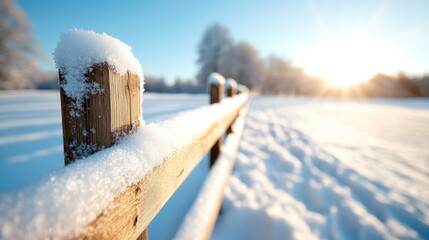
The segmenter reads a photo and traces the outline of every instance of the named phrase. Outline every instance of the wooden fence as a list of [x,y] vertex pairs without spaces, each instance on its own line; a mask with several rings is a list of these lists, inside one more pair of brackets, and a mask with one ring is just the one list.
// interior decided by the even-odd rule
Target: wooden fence
[[[136,183],[127,187],[125,191],[115,197],[113,202],[91,223],[86,226],[85,233],[74,238],[79,239],[148,239],[147,228],[149,224],[172,195],[178,188],[204,156],[210,150],[210,164],[215,164],[217,158],[221,152],[222,138],[227,131],[232,132],[231,126],[243,108],[244,110],[248,103],[248,93],[242,86],[234,98],[240,103],[219,121],[207,125],[202,134],[193,137],[193,141],[183,149],[177,149],[175,153],[163,160],[162,164],[155,168]],[[122,76],[117,75],[114,70],[106,64],[97,64],[92,67],[92,71],[87,73],[88,81],[98,83],[104,90],[104,94],[95,94],[86,99],[81,113],[77,116],[70,116],[71,100],[61,90],[61,97],[65,161],[66,165],[77,159],[109,147],[115,143],[115,135],[125,132],[131,132],[140,122],[140,89],[138,76],[129,73]],[[224,94],[224,88],[223,83],[210,85],[210,103],[215,104],[222,101]],[[230,84],[226,87],[228,97],[233,97],[237,92],[236,85]],[[210,234],[215,221],[211,221],[210,226],[206,226]],[[92,129],[94,134],[85,134],[86,129]],[[83,152],[77,146],[88,146]],[[60,72],[60,81],[65,81],[64,77]],[[218,208],[213,212],[219,212]],[[222,199],[222,195],[218,198]]]

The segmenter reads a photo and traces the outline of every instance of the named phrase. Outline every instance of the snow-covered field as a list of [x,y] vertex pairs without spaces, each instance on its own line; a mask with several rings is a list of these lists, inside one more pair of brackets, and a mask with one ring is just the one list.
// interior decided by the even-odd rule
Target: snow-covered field
[[[429,140],[429,100],[387,100],[383,99],[367,101],[314,100],[305,98],[254,97],[251,102],[236,164],[227,189],[223,209],[213,235],[213,239],[315,239],[320,238],[337,239],[420,238],[429,239]],[[63,167],[61,125],[59,97],[57,92],[43,91],[0,92],[0,195],[18,188],[51,171]],[[149,226],[149,236],[154,239],[171,239],[208,172],[208,163],[204,160]],[[151,122],[168,118],[182,111],[207,105],[208,99],[207,95],[172,95],[144,94],[143,111],[145,122]]]
[[333,100],[312,101],[307,99],[292,99],[265,97],[253,98],[243,134],[239,155],[226,194],[223,211],[213,235],[214,239],[385,239],[393,238],[410,239],[418,238],[429,239],[429,100],[383,100],[342,102]]

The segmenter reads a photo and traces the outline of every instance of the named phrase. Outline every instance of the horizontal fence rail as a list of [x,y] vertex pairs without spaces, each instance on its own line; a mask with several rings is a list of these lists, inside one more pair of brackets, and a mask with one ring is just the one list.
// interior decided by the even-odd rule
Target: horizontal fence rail
[[[241,130],[243,126],[243,119],[249,98],[248,88],[240,85],[238,90],[234,80],[229,79],[226,88],[227,98],[223,100],[225,80],[220,74],[213,73],[208,77],[211,107],[227,106],[230,108],[216,121],[205,125],[203,130],[186,145],[174,150],[172,154],[164,159],[161,165],[157,166],[140,180],[129,186],[121,193],[115,197],[112,203],[88,225],[84,231],[76,239],[148,239],[147,227],[168,200],[198,164],[210,149],[210,164],[214,165],[221,152],[221,140],[225,133],[231,133],[229,138],[238,138],[232,132],[231,126],[241,113],[241,118],[236,127]],[[223,196],[223,189],[230,172],[235,156],[234,152],[238,147],[238,140],[236,140],[233,152],[229,151],[229,167],[225,173],[225,177],[221,179],[221,188],[216,189],[215,204],[208,216],[211,221],[205,228],[205,238],[209,237],[217,217],[214,213],[218,213]],[[95,79],[93,81],[105,83],[111,79]],[[224,162],[216,165],[225,165],[225,153],[220,157]],[[110,78],[115,77],[114,72],[104,75]],[[114,91],[109,99],[118,99]],[[113,113],[106,113],[107,117],[116,118]],[[120,84],[130,86],[126,79]],[[129,103],[129,96],[125,104],[132,105],[136,103]],[[137,82],[132,77],[128,81]],[[128,86],[125,91],[133,91]],[[117,103],[110,103],[111,106],[117,106]],[[133,127],[128,125],[128,132]],[[110,68],[103,68],[104,72]],[[93,69],[92,74],[97,73]],[[63,125],[63,128],[71,127]],[[88,115],[92,114],[87,110]],[[66,161],[68,160],[66,151]]]
[[207,126],[204,132],[200,136],[195,136],[191,144],[181,149],[177,149],[174,154],[166,158],[161,165],[157,167],[150,173],[134,185],[128,187],[125,191],[115,198],[113,202],[109,208],[95,219],[87,228],[84,235],[79,236],[78,238],[130,239],[136,239],[145,229],[171,196],[179,187],[203,157],[222,136],[237,117],[241,109],[246,106],[248,99],[248,93],[242,93],[234,98],[240,103],[234,109],[213,124]]
[[244,126],[244,121],[247,111],[247,107],[241,108],[241,110],[239,115],[232,126],[230,132],[227,136],[220,155],[211,170],[195,202],[186,216],[183,223],[176,234],[175,239],[179,240],[196,239],[209,239],[214,228],[218,214],[221,208],[223,197],[223,193],[232,170],[238,150],[239,143]]

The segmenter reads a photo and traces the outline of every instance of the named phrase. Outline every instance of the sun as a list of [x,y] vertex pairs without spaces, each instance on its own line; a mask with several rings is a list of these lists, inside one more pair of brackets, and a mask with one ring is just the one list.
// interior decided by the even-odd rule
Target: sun
[[332,40],[321,47],[319,57],[322,58],[319,62],[320,69],[320,73],[325,80],[331,85],[338,87],[347,87],[366,80],[374,73],[375,69],[371,62],[370,58],[375,56],[373,55],[374,48],[364,41],[354,38],[345,38],[343,39],[338,39]]
[[327,25],[321,15],[318,8],[312,1],[308,1],[309,8],[319,34],[310,39],[313,45],[304,45],[293,54],[294,61],[296,65],[304,69],[307,74],[316,77],[323,79],[331,86],[345,88],[364,82],[379,73],[390,74],[394,74],[403,69],[412,69],[416,66],[414,58],[406,54],[406,50],[412,48],[417,45],[416,40],[408,41],[408,39],[421,39],[412,33],[396,38],[382,38],[380,34],[384,32],[383,25],[379,20],[385,11],[388,1],[381,1],[375,12],[367,18],[363,16],[358,17],[364,21],[356,22],[354,16],[345,16],[345,18],[340,18],[335,22],[329,22],[333,25]]
[[354,36],[352,37],[348,37],[336,39],[332,39],[324,44],[308,50],[307,56],[304,68],[310,73],[321,77],[330,85],[336,87],[346,88],[367,80],[375,74],[377,73],[378,64],[374,63],[374,59],[378,59],[384,54],[380,52],[381,49],[374,46],[363,39]]
[[305,60],[302,65],[307,72],[313,75],[317,75],[326,81],[330,86],[346,88],[359,83],[366,81],[380,71],[381,65],[387,65],[390,59],[385,58],[390,55],[385,52],[385,48],[371,43],[362,37],[356,36],[345,37],[332,39],[316,47],[308,49],[304,54]]

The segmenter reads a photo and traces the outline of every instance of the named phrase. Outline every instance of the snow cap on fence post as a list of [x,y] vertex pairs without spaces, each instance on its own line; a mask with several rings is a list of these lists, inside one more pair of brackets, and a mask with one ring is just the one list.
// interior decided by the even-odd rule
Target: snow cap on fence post
[[226,81],[225,88],[226,88],[226,92],[228,97],[231,97],[237,94],[237,83],[234,79],[230,78],[229,77]]
[[221,101],[224,91],[225,79],[221,74],[214,72],[210,74],[207,81],[208,81],[210,97],[210,104],[216,103]]
[[[209,75],[208,79],[210,99],[210,104],[221,102],[222,98],[224,94],[224,89],[225,79],[221,74],[213,72]],[[222,143],[221,138],[213,145],[213,146],[210,151],[210,167],[211,165],[212,167],[220,153]]]
[[131,47],[119,40],[104,33],[100,34],[90,31],[75,29],[61,34],[60,38],[54,53],[55,62],[59,72],[59,77],[63,124],[64,153],[66,165],[77,159],[87,156],[97,151],[111,146],[119,135],[129,132],[142,122],[141,111],[141,102],[143,90],[143,72],[140,64],[131,51]]
[[224,85],[225,83],[225,79],[221,74],[214,72],[210,74],[208,78],[208,84],[211,85]]

